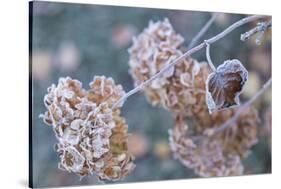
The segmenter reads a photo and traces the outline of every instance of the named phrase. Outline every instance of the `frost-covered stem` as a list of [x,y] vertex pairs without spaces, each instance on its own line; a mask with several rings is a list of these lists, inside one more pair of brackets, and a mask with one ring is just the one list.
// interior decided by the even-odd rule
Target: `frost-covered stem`
[[240,39],[243,41],[245,41],[251,37],[253,35],[260,32],[264,32],[266,29],[271,27],[272,26],[272,22],[271,20],[267,22],[264,22],[258,23],[256,27],[251,29],[251,30],[248,31],[243,34],[242,33]]
[[210,44],[206,41],[205,40],[206,46],[206,56],[208,64],[211,68],[214,73],[216,70],[216,69],[211,59],[210,54]]
[[232,126],[239,117],[244,110],[248,107],[269,88],[272,82],[272,78],[270,78],[256,94],[245,103],[243,105],[239,107],[238,111],[235,113],[233,117],[224,123],[219,127],[215,129],[212,133],[214,134],[212,135],[219,133]]
[[206,32],[212,24],[216,18],[218,14],[219,13],[214,13],[210,19],[208,21],[197,34],[192,40],[189,44],[187,48],[187,49],[191,49]]
[[159,77],[164,73],[177,64],[181,63],[185,58],[198,51],[206,47],[206,43],[211,44],[221,39],[234,30],[239,27],[247,23],[257,20],[261,18],[265,18],[266,16],[255,15],[253,16],[246,17],[236,22],[217,35],[204,41],[195,47],[189,50],[169,64],[166,64],[159,72],[154,75],[149,79],[145,81],[127,93],[115,103],[112,107],[112,109],[113,109],[123,102],[130,96],[138,92],[153,81]]

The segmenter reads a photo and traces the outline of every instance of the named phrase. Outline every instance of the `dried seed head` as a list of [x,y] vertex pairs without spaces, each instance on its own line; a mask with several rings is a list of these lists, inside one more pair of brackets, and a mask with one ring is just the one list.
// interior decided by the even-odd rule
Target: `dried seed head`
[[124,177],[132,171],[134,167],[133,160],[134,158],[128,150],[128,142],[127,125],[124,119],[120,115],[120,109],[111,109],[112,105],[125,94],[121,86],[115,84],[112,78],[106,78],[103,76],[96,76],[90,84],[90,89],[86,90],[82,88],[82,84],[78,81],[70,78],[60,78],[57,86],[53,85],[48,89],[48,93],[43,100],[47,109],[45,114],[41,116],[46,123],[53,126],[54,131],[59,142],[55,147],[60,156],[59,168],[66,171],[73,172],[81,176],[85,176],[89,174],[96,174],[100,179],[114,180],[118,180]]
[[247,71],[239,60],[234,59],[232,60],[228,60],[221,64],[214,73],[211,73],[206,81],[206,101],[210,112],[213,112],[214,110],[218,110],[230,107],[235,105],[239,105],[239,96],[248,77],[248,73]]

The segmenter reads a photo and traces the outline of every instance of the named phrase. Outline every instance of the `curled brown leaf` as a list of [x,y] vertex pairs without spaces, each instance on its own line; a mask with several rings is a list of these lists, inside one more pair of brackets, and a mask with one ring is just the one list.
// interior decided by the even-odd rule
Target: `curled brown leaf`
[[209,75],[206,81],[206,102],[210,113],[215,110],[219,110],[231,107],[235,105],[239,105],[239,96],[248,77],[248,72],[239,60],[235,59],[231,60],[227,60],[221,65],[217,69],[217,70]]

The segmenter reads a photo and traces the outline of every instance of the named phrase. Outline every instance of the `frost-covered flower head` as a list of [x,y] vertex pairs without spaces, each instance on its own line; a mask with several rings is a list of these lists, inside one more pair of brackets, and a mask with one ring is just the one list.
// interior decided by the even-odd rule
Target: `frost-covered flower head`
[[[191,58],[187,58],[180,64],[173,67],[161,76],[153,81],[152,84],[144,88],[144,92],[149,102],[153,105],[159,105],[170,111],[176,113],[183,112],[187,115],[191,115],[200,109],[200,105],[203,100],[205,92],[204,91],[205,81],[207,77],[208,70],[206,64],[200,64],[195,60]],[[148,28],[147,28],[133,40],[133,45],[129,50],[130,58],[129,62],[130,68],[130,73],[134,79],[135,85],[138,85],[150,78],[158,72],[165,66],[183,54],[182,47],[184,41],[183,37],[175,32],[168,19],[164,19],[164,21],[150,22]]]
[[60,169],[75,173],[81,176],[85,176],[89,174],[96,174],[101,179],[114,180],[118,180],[124,177],[133,170],[135,166],[132,162],[134,158],[128,150],[128,142],[127,125],[124,119],[120,115],[120,110],[121,104],[112,111],[112,105],[125,94],[121,86],[115,84],[113,79],[102,76],[96,76],[90,84],[90,89],[86,90],[82,88],[82,84],[77,80],[71,79],[70,77],[60,78],[57,86],[53,84],[48,90],[48,94],[44,96],[44,103],[47,109],[44,115],[41,115],[45,123],[52,125],[53,129],[58,140],[58,144],[55,145],[55,149],[59,154],[60,159],[59,166]]
[[169,130],[169,140],[171,149],[174,154],[174,157],[187,167],[193,169],[199,175],[203,177],[222,176],[235,176],[243,174],[243,169],[242,159],[247,157],[250,151],[251,147],[257,143],[257,117],[256,110],[253,108],[246,109],[233,126],[220,133],[208,138],[208,136],[204,136],[204,132],[209,131],[218,127],[227,120],[231,118],[236,111],[237,110],[231,109],[224,110],[211,114],[210,115],[206,106],[205,113],[204,115],[202,110],[198,117],[191,119],[193,124],[192,127],[188,127],[181,115],[176,116],[174,128]]

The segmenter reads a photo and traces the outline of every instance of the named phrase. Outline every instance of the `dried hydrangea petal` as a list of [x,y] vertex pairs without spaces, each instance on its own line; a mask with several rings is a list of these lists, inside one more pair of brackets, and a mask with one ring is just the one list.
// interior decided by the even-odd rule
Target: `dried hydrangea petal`
[[[111,78],[107,78],[104,76],[95,76],[92,82],[90,82],[90,89],[88,92],[88,99],[92,101],[98,102],[97,104],[101,103],[102,102],[107,102],[107,103],[110,107],[116,102],[123,96],[125,95],[125,93],[121,85],[115,85],[115,83],[113,79]],[[120,103],[118,107],[122,107],[122,102],[121,104]]]
[[81,155],[77,149],[71,146],[70,146],[65,149],[65,153],[63,157],[65,157],[65,164],[62,165],[66,167],[70,170],[74,172],[79,172],[83,166],[84,164],[85,158]]
[[[101,179],[116,180],[122,179],[130,173],[134,168],[133,162],[134,158],[128,150],[128,142],[127,125],[124,119],[120,115],[120,110],[117,108],[113,110],[111,108],[113,104],[122,97],[125,93],[120,85],[115,85],[113,79],[102,76],[96,76],[90,84],[90,88],[88,91],[82,88],[82,84],[78,81],[74,80],[69,77],[65,78],[60,78],[57,86],[53,84],[48,90],[48,94],[44,96],[44,103],[47,109],[46,113],[39,115],[47,124],[52,125],[59,143],[55,145],[55,150],[58,152],[60,157],[59,168],[66,171],[73,172],[82,177],[94,173]],[[119,150],[113,150],[117,145]],[[115,141],[118,137],[118,142]]]
[[239,96],[248,77],[248,72],[239,60],[234,59],[232,60],[228,60],[218,67],[217,70],[209,75],[206,81],[206,101],[210,112],[213,112],[214,110],[218,110],[230,107],[235,105],[239,105]]
[[79,130],[79,129],[82,125],[83,124],[83,120],[81,119],[76,119],[72,121],[70,125],[70,128],[76,131]]

